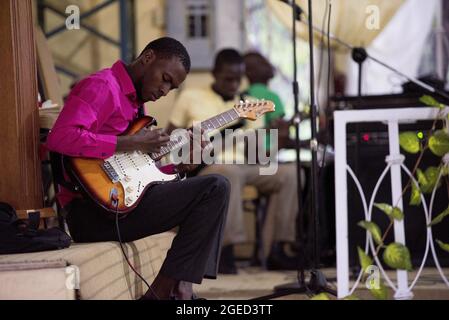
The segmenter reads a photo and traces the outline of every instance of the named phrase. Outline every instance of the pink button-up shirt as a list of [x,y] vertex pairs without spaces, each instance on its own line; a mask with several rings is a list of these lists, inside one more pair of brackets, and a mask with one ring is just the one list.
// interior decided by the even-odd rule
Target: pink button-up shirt
[[136,97],[136,91],[123,63],[119,60],[111,68],[105,69],[87,77],[78,83],[73,89],[67,99],[64,106],[47,139],[47,148],[65,155],[98,158],[108,158],[115,152],[117,141],[117,136],[126,130],[130,122],[136,118],[139,106]]
[[[80,157],[100,158],[104,159],[113,155],[116,149],[117,141],[117,136],[124,132],[128,127],[130,122],[137,117],[140,104],[137,99],[135,88],[123,62],[117,61],[111,68],[107,68],[89,76],[78,83],[70,93],[60,114],[48,136],[46,145],[48,149],[65,155]],[[76,195],[61,187],[58,196],[61,206],[63,206],[72,200]],[[165,173],[171,168],[164,168]]]

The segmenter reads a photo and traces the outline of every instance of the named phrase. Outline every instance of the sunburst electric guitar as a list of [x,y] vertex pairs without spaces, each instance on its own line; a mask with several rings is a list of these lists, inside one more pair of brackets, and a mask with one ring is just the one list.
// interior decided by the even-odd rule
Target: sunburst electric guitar
[[[185,143],[189,142],[187,137],[176,137],[172,135],[168,144],[158,153],[152,153],[148,154],[140,151],[115,153],[112,157],[105,160],[101,159],[74,157],[65,157],[65,167],[70,176],[85,192],[91,198],[99,205],[111,213],[118,214],[124,216],[137,206],[143,193],[152,185],[180,180],[178,174],[166,174],[160,171],[157,160],[169,153],[182,147]],[[242,102],[235,105],[232,109],[202,122],[200,127],[206,132],[226,126],[238,119],[245,118],[253,121],[267,112],[274,112],[275,106],[271,101],[258,100]],[[143,128],[153,125],[155,121],[150,117],[142,117],[132,123],[124,135],[133,135]]]

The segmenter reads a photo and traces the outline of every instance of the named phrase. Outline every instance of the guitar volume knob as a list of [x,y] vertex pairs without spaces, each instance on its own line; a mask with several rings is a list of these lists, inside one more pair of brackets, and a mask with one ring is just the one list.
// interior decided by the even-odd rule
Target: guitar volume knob
[[127,176],[125,176],[124,179],[126,182],[130,182],[132,180],[131,177]]
[[126,188],[126,191],[129,193],[133,192],[134,190],[135,189],[130,186]]
[[129,203],[133,202],[133,198],[131,197],[127,197],[126,200],[127,203]]

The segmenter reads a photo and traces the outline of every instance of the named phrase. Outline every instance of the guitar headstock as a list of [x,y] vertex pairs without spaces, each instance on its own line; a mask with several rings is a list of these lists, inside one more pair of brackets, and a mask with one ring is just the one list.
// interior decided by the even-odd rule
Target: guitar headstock
[[268,100],[247,100],[244,102],[242,101],[234,106],[235,111],[237,112],[240,118],[245,118],[251,120],[255,120],[261,116],[266,113],[275,111],[275,106],[273,102]]

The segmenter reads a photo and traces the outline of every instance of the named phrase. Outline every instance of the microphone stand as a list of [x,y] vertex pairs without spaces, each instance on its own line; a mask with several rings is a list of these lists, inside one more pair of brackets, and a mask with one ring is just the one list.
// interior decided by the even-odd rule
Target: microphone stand
[[[313,47],[312,18],[312,5],[311,0],[308,0],[309,13],[309,39],[310,61],[310,87],[311,109],[311,136],[310,145],[312,153],[311,176],[311,202],[313,255],[313,268],[310,272],[309,282],[305,283],[303,258],[301,256],[303,244],[300,242],[300,251],[298,254],[301,260],[298,264],[298,282],[281,285],[274,288],[275,293],[254,299],[252,300],[265,300],[293,294],[304,294],[313,295],[324,292],[337,296],[337,292],[327,286],[327,280],[323,273],[318,269],[319,265],[318,250],[318,225],[319,221],[318,216],[318,164],[317,153],[318,149],[317,134],[317,107],[315,101],[315,89],[314,70]],[[297,80],[296,34],[296,20],[300,20],[301,8],[296,5],[296,0],[290,0],[289,3],[292,8],[292,17],[293,27],[292,32],[293,54],[293,69],[294,73],[293,82],[293,87],[295,114],[299,116],[299,88]],[[294,120],[295,126],[295,142],[297,170],[299,215],[298,219],[299,225],[298,229],[302,230],[302,214],[301,173],[299,127],[299,120],[297,116]],[[304,236],[301,231],[300,237]],[[281,1],[286,2],[286,0]]]

